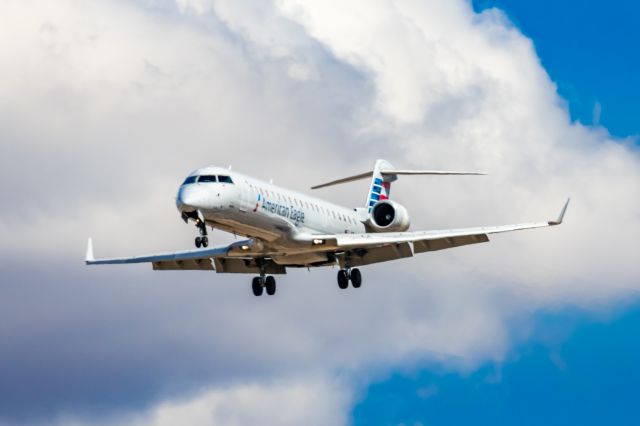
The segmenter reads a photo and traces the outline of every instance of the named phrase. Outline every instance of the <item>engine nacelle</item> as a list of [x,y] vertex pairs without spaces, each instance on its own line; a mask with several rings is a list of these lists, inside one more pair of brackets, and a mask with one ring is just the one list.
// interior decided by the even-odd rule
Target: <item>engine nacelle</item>
[[408,213],[405,207],[396,202],[389,200],[385,200],[377,202],[373,207],[367,224],[372,232],[402,232],[407,230],[410,225],[410,221]]

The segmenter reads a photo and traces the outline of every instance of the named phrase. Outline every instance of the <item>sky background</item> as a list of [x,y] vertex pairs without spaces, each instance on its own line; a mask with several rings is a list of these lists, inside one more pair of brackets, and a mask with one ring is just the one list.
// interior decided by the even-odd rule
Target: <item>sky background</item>
[[[528,340],[513,347],[504,363],[487,363],[472,373],[462,375],[440,370],[437,365],[413,369],[409,372],[390,373],[389,377],[370,386],[353,411],[354,425],[373,424],[468,424],[471,419],[482,424],[634,424],[640,421],[639,399],[636,387],[640,377],[640,368],[637,361],[640,357],[640,307],[637,295],[618,307],[618,313],[609,312],[603,316],[572,310],[536,313],[535,330]],[[615,137],[631,137],[637,143],[640,132],[640,54],[637,48],[640,43],[640,31],[636,24],[640,9],[637,2],[621,0],[609,5],[599,1],[576,2],[489,0],[475,0],[472,4],[476,12],[499,7],[522,33],[531,39],[542,64],[557,87],[558,94],[566,101],[571,118],[587,125],[604,127]]]
[[505,0],[476,0],[471,3],[477,12],[487,8],[500,8],[523,33],[532,39],[543,66],[557,85],[559,95],[567,101],[572,119],[591,125],[602,125],[613,135],[620,137],[638,135],[640,131],[637,112],[640,108],[640,78],[636,71],[640,66],[640,58],[635,47],[640,43],[640,31],[635,24],[638,13],[637,1],[620,0],[610,5],[597,1],[586,1],[578,3],[569,1],[559,2],[544,0],[533,2]]
[[[638,143],[637,5],[623,1],[616,4],[489,1],[279,1],[269,2],[194,0],[87,1],[3,0],[0,11],[0,243],[0,425],[309,424],[564,424],[639,423],[636,383],[639,375],[640,277],[636,248],[640,233],[640,167]],[[377,157],[402,168],[480,169],[490,174],[481,178],[403,179],[394,184],[392,197],[408,207],[415,230],[554,219],[567,195],[573,199],[562,227],[496,236],[491,242],[363,268],[364,284],[358,291],[339,291],[334,270],[292,271],[280,279],[277,297],[253,298],[247,277],[194,272],[154,272],[147,266],[86,268],[82,262],[87,237],[93,237],[97,257],[140,254],[191,247],[195,230],[181,222],[173,201],[179,184],[190,171],[205,164],[222,165],[302,191],[319,182],[369,169]],[[352,207],[365,202],[367,186],[355,184],[316,193],[320,196]],[[214,232],[214,244],[231,242],[234,237]]]

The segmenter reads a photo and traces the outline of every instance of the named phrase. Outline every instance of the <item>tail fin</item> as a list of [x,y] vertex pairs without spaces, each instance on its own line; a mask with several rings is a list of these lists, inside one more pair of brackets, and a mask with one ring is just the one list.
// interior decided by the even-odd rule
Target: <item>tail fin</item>
[[387,161],[382,159],[378,159],[374,166],[371,183],[366,203],[366,207],[370,213],[373,206],[379,201],[389,199],[390,195],[391,183],[397,179],[397,175],[393,174],[383,174],[382,170],[393,170],[393,166]]
[[368,178],[372,179],[365,207],[369,211],[380,200],[388,199],[390,195],[391,182],[396,181],[399,175],[484,175],[484,173],[475,172],[455,171],[414,170],[396,169],[388,162],[382,159],[378,159],[375,164],[374,170],[335,180],[311,187],[312,190]]

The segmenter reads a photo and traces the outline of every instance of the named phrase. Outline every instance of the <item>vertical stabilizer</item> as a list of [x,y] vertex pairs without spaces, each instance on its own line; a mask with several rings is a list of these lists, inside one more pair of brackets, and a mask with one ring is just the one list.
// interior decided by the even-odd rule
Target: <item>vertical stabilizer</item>
[[381,170],[393,170],[393,166],[387,161],[379,158],[375,163],[370,187],[366,203],[367,212],[370,212],[372,208],[378,201],[382,200],[389,199],[390,193],[391,182],[397,180],[397,176],[393,174],[382,174]]

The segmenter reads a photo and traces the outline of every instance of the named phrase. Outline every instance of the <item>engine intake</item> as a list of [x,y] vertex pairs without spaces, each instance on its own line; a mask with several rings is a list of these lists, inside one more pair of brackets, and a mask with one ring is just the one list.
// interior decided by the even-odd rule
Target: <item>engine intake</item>
[[372,209],[368,224],[372,231],[379,232],[406,231],[410,225],[410,221],[408,213],[405,207],[391,200],[383,200],[375,204]]

